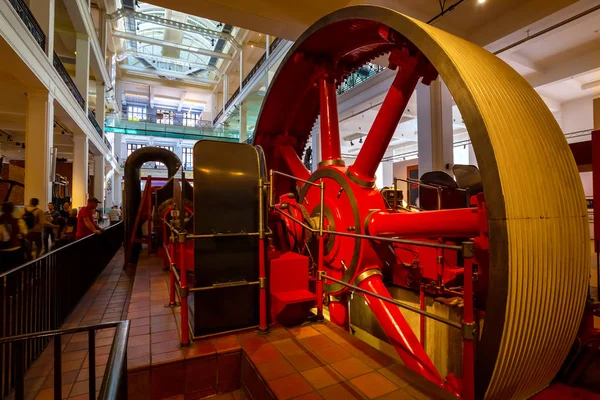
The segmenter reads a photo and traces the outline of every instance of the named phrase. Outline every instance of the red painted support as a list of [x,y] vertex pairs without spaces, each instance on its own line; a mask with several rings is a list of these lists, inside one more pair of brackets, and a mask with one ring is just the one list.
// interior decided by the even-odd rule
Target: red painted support
[[180,279],[181,297],[180,302],[181,306],[180,310],[181,314],[181,346],[189,346],[189,333],[188,318],[187,277],[187,271],[185,263],[185,234],[183,234],[184,238],[180,237],[178,242],[180,257]]
[[[310,173],[303,164],[295,150],[292,146],[281,146],[279,149],[281,155],[286,164],[291,175],[301,179],[308,180]],[[304,182],[297,181],[298,185],[302,186]]]
[[329,308],[330,320],[333,323],[347,331],[349,331],[350,327],[348,299],[345,294],[342,294],[337,298],[331,298],[328,308]]
[[381,212],[373,214],[368,222],[368,230],[370,235],[377,236],[388,236],[422,238],[429,237],[435,238],[440,237],[471,237],[479,235],[480,231],[480,225],[478,212],[477,208],[465,208],[459,209],[398,213],[393,213]]
[[[475,395],[474,392],[474,369],[475,357],[474,338],[466,335],[463,328],[463,365],[462,400],[474,400]],[[462,322],[464,327],[469,327],[474,325],[474,302],[473,298],[474,294],[473,287],[473,257],[464,257],[464,297],[463,318]]]
[[421,75],[418,67],[418,59],[403,52],[392,52],[390,59],[391,64],[399,65],[399,69],[393,82],[375,119],[360,151],[353,165],[348,168],[349,172],[363,182],[374,182],[377,169],[386,151],[406,107]]
[[324,270],[324,237],[321,233],[318,239],[319,254],[318,255],[318,265],[316,287],[316,296],[317,318],[319,320],[323,320],[323,279],[321,279],[321,275]]
[[327,77],[319,78],[320,106],[321,149],[321,154],[322,162],[334,160],[341,160],[341,153],[339,127],[337,108],[337,102],[335,84],[335,80]]
[[[406,366],[438,385],[444,388],[444,382],[440,375],[409,325],[397,306],[369,295],[363,294],[364,298],[381,326],[388,337],[390,342],[396,349],[402,360]],[[391,296],[383,283],[381,274],[374,274],[361,281],[358,286],[361,288],[391,299]]]
[[264,332],[268,331],[267,320],[267,302],[266,283],[265,250],[265,242],[263,236],[259,240],[259,279],[260,283],[259,296],[259,305],[260,309],[259,311],[260,315],[259,320],[259,331]]

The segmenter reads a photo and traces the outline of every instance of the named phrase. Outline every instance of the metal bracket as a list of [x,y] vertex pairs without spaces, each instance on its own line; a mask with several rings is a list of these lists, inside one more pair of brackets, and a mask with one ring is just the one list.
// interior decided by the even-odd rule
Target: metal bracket
[[187,298],[189,294],[189,289],[186,285],[186,287],[180,287],[179,293],[181,298]]
[[462,252],[463,258],[470,258],[474,257],[474,243],[470,241],[466,242],[462,242]]
[[180,232],[178,235],[178,243],[185,243],[187,239],[187,233],[185,232]]
[[259,288],[262,289],[266,289],[266,286],[267,278],[259,278]]
[[317,274],[317,279],[319,280],[323,280],[325,278],[326,274],[327,273],[323,270],[324,271],[318,271]]
[[468,340],[474,340],[476,336],[477,330],[477,324],[473,322],[474,323],[462,323],[462,326],[461,331],[463,339]]

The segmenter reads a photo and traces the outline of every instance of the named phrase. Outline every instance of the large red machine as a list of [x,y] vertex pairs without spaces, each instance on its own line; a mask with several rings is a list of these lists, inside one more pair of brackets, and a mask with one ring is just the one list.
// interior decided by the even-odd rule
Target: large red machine
[[[533,89],[506,65],[481,48],[390,10],[376,7],[353,7],[336,12],[315,24],[300,38],[283,61],[268,92],[255,131],[254,145],[203,142],[195,152],[193,210],[186,206],[182,194],[161,217],[167,257],[172,276],[172,300],[178,284],[182,310],[182,345],[197,331],[207,335],[256,325],[262,333],[272,324],[294,325],[310,320],[322,321],[324,305],[328,307],[330,321],[348,330],[350,294],[361,294],[406,366],[461,398],[528,398],[543,389],[556,377],[578,336],[580,345],[573,351],[589,360],[589,348],[596,349],[598,333],[589,322],[593,306],[585,301],[589,269],[587,212],[573,159],[558,126]],[[388,203],[375,183],[375,174],[417,83],[428,85],[443,76],[463,115],[482,169],[457,165],[453,177],[437,172],[413,183],[420,186],[420,210]],[[354,163],[346,167],[341,154],[335,87],[354,69],[385,53],[396,76]],[[425,349],[424,318],[433,319],[461,332],[461,370],[443,377]],[[317,116],[319,115],[321,162],[317,171],[309,172],[300,159]],[[426,308],[425,297],[460,299],[462,310],[460,321],[442,316]],[[393,299],[388,288],[394,285],[420,294],[418,308]],[[543,176],[569,186],[570,191],[550,198],[543,192]],[[572,381],[583,364],[571,357],[563,371]],[[419,338],[405,317],[404,312],[420,313]],[[551,169],[545,159],[549,151],[560,168]],[[184,212],[194,216],[194,225],[186,226]],[[188,330],[188,306],[193,318],[191,334]],[[532,147],[543,135],[544,147]],[[232,321],[227,315],[246,309]],[[194,270],[194,281],[188,281],[188,270]],[[395,200],[399,195],[397,188],[392,191]]]

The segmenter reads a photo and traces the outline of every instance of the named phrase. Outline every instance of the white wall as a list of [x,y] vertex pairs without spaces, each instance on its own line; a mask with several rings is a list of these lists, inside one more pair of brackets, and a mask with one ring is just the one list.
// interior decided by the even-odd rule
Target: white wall
[[561,103],[561,127],[564,133],[568,133],[591,129],[593,128],[593,97],[589,97]]

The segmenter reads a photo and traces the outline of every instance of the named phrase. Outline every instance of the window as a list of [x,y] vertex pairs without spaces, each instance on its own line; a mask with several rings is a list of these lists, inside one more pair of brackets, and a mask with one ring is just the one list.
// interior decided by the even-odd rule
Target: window
[[189,127],[198,127],[200,126],[201,118],[201,114],[199,113],[192,113],[188,112],[183,115],[183,125]]
[[127,157],[133,153],[135,151],[140,148],[146,147],[146,145],[145,144],[131,143],[127,143]]
[[[148,162],[143,165],[143,168],[158,169],[167,169],[166,165],[160,162]],[[171,151],[172,153],[174,148],[173,146],[159,145],[154,145],[154,147],[162,148]]]
[[145,121],[147,118],[147,110],[145,106],[128,106],[128,120],[133,121]]
[[157,110],[156,117],[156,122],[160,124],[173,125],[174,121],[175,113],[174,111],[161,110]]
[[193,148],[182,147],[182,153],[184,166],[184,170],[189,170],[193,169]]

